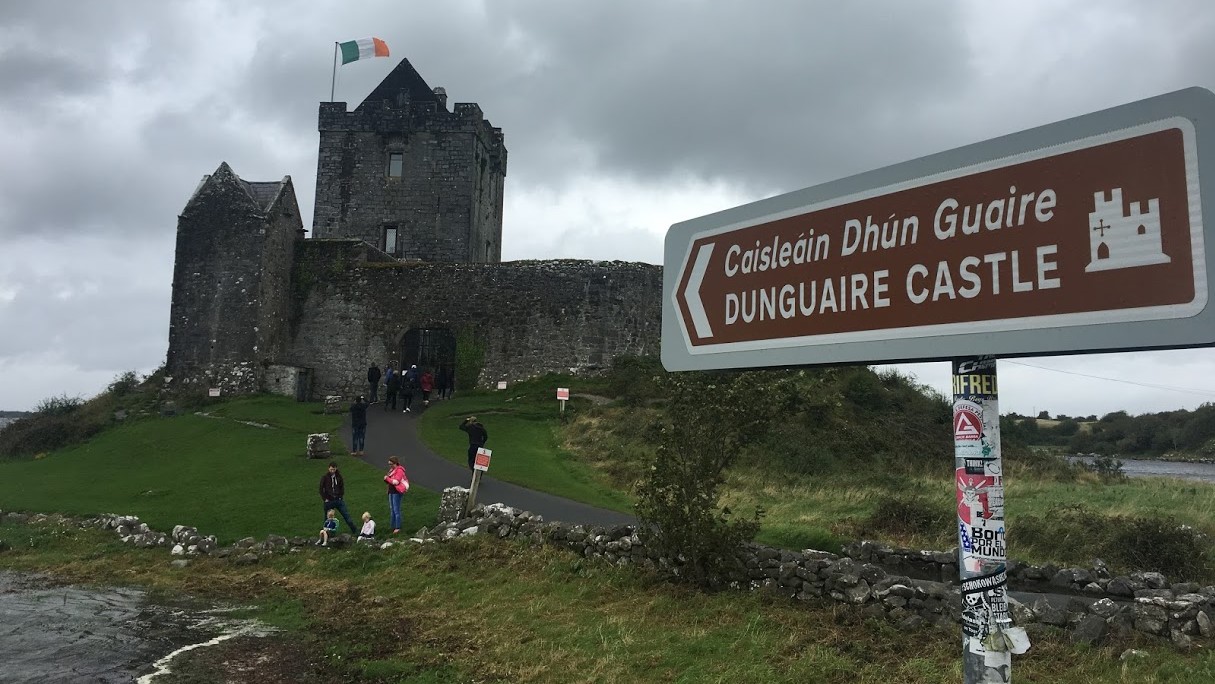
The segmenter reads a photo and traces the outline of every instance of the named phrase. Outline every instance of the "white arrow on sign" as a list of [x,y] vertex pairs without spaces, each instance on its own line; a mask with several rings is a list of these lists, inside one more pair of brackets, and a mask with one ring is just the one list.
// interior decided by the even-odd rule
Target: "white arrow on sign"
[[696,259],[684,292],[685,300],[697,334],[701,338],[708,338],[714,335],[700,297],[699,290],[708,266],[714,247],[714,243],[709,243],[701,246],[697,252]]

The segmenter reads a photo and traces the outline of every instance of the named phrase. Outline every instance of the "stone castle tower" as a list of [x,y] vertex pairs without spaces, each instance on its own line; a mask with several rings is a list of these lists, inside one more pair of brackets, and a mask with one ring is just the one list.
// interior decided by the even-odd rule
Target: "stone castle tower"
[[179,216],[172,292],[167,373],[185,383],[198,382],[230,392],[242,393],[260,390],[270,361],[281,358],[288,349],[291,277],[296,243],[304,234],[293,185],[289,176],[278,181],[250,182],[242,179],[224,162],[214,172],[204,177]]
[[501,261],[503,189],[507,157],[502,130],[491,126],[476,103],[459,103],[449,112],[444,88],[431,88],[406,58],[351,112],[345,102],[321,102],[319,112],[320,141],[312,238],[358,238],[398,259],[432,262],[497,263]]
[[657,354],[660,336],[662,268],[650,264],[564,260],[500,262],[506,153],[501,130],[490,125],[477,104],[457,104],[449,111],[443,89],[430,87],[405,59],[352,112],[342,103],[320,103],[318,170],[313,235],[306,237],[290,176],[271,182],[244,181],[225,164],[203,179],[178,218],[166,388],[189,394],[274,392],[304,400],[366,391],[366,369],[373,363],[453,371],[457,390],[551,373],[590,372],[608,365],[619,354]]

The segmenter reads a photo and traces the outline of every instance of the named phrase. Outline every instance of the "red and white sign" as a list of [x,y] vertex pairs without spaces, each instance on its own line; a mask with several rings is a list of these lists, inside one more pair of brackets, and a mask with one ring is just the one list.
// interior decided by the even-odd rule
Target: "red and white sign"
[[475,470],[486,471],[489,469],[492,451],[483,447],[477,449],[473,466]]
[[982,435],[982,420],[979,414],[974,410],[967,408],[956,408],[954,415],[954,437],[955,441],[979,441]]
[[1215,114],[1215,95],[1193,89],[956,150],[676,224],[667,235],[663,360],[669,370],[955,358],[959,356],[1215,345],[1215,312],[1207,311],[1210,293],[1200,180],[1201,154],[1212,152],[1198,132]]
[[557,399],[563,401],[569,400],[569,388],[557,388]]

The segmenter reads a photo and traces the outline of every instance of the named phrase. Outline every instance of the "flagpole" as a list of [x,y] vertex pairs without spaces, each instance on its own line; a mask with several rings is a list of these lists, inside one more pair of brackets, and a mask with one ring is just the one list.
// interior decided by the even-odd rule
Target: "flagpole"
[[334,46],[333,74],[331,80],[331,97],[330,101],[334,102],[334,96],[336,77],[337,56],[339,43],[335,41]]

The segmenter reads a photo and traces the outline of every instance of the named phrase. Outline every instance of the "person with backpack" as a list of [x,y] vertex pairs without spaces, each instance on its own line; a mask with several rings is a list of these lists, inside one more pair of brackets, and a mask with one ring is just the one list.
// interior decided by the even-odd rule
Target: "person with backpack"
[[386,396],[384,410],[396,410],[397,406],[397,399],[402,383],[401,373],[393,372],[390,366],[386,381]]
[[475,416],[469,416],[460,424],[459,429],[468,433],[469,445],[467,455],[469,471],[473,471],[474,467],[477,450],[485,445],[488,439],[488,430],[479,422]]

